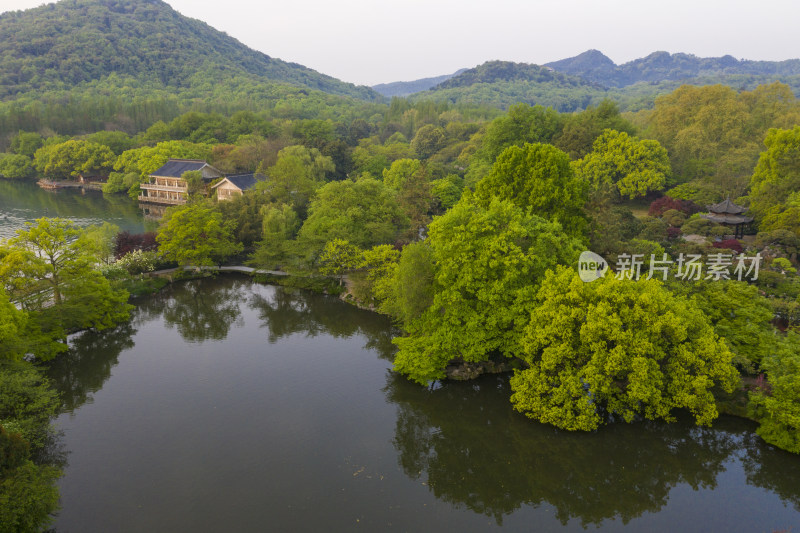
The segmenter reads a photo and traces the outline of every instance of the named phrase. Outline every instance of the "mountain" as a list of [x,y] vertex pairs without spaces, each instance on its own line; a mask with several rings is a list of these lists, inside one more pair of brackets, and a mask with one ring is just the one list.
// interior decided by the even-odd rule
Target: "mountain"
[[57,3],[23,11],[9,12],[0,15],[0,100],[7,100],[32,91],[62,90],[83,83],[100,82],[109,77],[128,78],[160,88],[180,90],[199,89],[197,95],[202,96],[204,85],[235,78],[257,83],[284,84],[377,102],[383,98],[370,88],[346,83],[298,64],[279,60],[249,48],[233,38],[201,21],[185,17],[160,0],[63,0]]
[[435,86],[445,81],[466,71],[468,69],[460,69],[454,73],[435,77],[424,78],[412,81],[402,81],[380,84],[372,86],[373,90],[387,97],[402,97],[430,89]]
[[583,108],[602,99],[606,94],[606,89],[599,84],[574,76],[558,72],[551,68],[532,64],[497,61],[490,61],[476,67],[465,71],[437,85],[429,90],[412,95],[412,100],[430,100],[472,105],[499,107],[505,108],[518,102],[548,106],[563,112],[568,112]]
[[775,62],[771,61],[761,61],[739,60],[729,55],[711,58],[702,58],[689,54],[680,53],[672,54],[662,51],[655,52],[645,57],[618,65],[597,50],[590,50],[577,56],[544,65],[562,73],[581,77],[608,87],[626,87],[640,82],[653,83],[672,81],[716,80],[722,83],[730,81],[737,85],[744,79],[748,84],[769,82],[778,80],[787,82],[794,85],[800,75],[800,60],[796,59]]

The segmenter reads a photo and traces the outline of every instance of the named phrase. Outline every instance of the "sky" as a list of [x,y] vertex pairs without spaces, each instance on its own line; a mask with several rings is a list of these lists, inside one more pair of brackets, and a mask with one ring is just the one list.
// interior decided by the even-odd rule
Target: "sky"
[[[370,85],[394,81],[405,81],[446,74],[494,59],[540,64],[571,57],[589,49],[598,49],[619,64],[659,51],[682,52],[704,57],[729,54],[740,59],[780,60],[800,57],[800,42],[797,38],[797,22],[800,18],[800,1],[778,0],[763,3],[750,0],[492,0],[404,0],[393,2],[371,0],[165,0],[181,14],[201,20],[257,50],[283,60],[296,62],[351,83]],[[0,12],[39,6],[46,2],[39,0],[0,0]]]

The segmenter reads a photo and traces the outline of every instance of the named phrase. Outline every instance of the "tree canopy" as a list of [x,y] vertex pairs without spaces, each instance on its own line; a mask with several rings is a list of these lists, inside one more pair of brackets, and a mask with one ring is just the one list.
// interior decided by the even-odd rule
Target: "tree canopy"
[[637,416],[653,419],[674,420],[673,410],[681,408],[691,411],[698,424],[708,425],[719,415],[711,388],[718,385],[730,393],[738,382],[738,374],[731,363],[732,353],[716,335],[703,314],[685,299],[673,295],[657,280],[629,281],[607,277],[585,284],[573,269],[560,268],[545,275],[522,340],[523,356],[527,368],[516,371],[511,383],[514,393],[511,399],[516,409],[533,419],[569,430],[593,430],[614,417],[631,422]]

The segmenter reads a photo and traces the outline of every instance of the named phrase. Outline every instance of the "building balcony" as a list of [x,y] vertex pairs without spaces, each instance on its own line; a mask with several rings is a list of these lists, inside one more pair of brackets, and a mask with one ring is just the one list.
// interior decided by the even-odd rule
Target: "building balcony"
[[143,183],[139,186],[143,190],[164,191],[175,192],[179,192],[183,193],[187,192],[188,188],[187,186],[180,187],[176,187],[163,185]]
[[170,198],[153,196],[139,195],[138,198],[139,201],[145,203],[157,204],[168,205],[181,205],[186,203],[186,198]]

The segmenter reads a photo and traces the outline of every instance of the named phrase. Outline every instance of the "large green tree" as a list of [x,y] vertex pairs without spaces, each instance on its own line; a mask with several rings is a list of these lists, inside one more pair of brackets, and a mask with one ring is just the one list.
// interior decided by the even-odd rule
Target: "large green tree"
[[304,219],[309,203],[314,196],[317,189],[322,186],[327,176],[331,175],[335,170],[335,166],[331,158],[323,155],[318,149],[296,145],[284,148],[278,154],[276,163],[264,171],[270,179],[259,182],[255,189],[267,193],[273,201],[288,204]]
[[[399,347],[394,368],[420,384],[443,377],[449,361],[484,362],[492,356],[511,357],[517,353],[522,325],[526,323],[536,285],[546,270],[560,263],[571,263],[577,259],[581,246],[578,240],[565,234],[559,225],[524,211],[511,202],[495,199],[486,207],[468,195],[452,209],[431,223],[426,244],[432,250],[429,256],[433,266],[433,287],[429,288],[428,268],[418,267],[419,276],[415,279],[412,271],[398,277],[398,282],[408,281],[425,286],[397,288],[419,295],[414,302],[425,302],[428,291],[432,292],[432,303],[419,317],[411,318],[409,310],[421,311],[420,306],[401,303],[402,316],[407,324],[408,335],[394,340]],[[424,249],[413,249],[425,261]]]
[[[59,336],[59,332],[88,328],[103,329],[128,319],[131,306],[127,305],[128,292],[113,288],[107,279],[95,268],[99,260],[92,230],[82,230],[68,220],[41,218],[34,223],[27,223],[0,253],[0,276],[5,287],[12,289],[15,300],[26,309],[35,313],[34,317],[44,331]],[[43,358],[52,357],[52,352],[42,351]],[[47,347],[45,343],[40,345],[40,351]]]
[[800,125],[789,130],[775,129],[769,130],[764,141],[766,148],[761,154],[750,181],[750,209],[759,222],[761,231],[770,231],[780,229],[787,229],[800,235],[800,196],[798,192],[800,188]]
[[718,385],[730,393],[738,382],[738,374],[731,363],[732,353],[718,337],[702,313],[684,298],[675,296],[656,280],[618,280],[611,276],[585,284],[571,268],[561,268],[547,274],[540,288],[522,340],[522,356],[527,368],[517,371],[511,381],[514,407],[530,418],[568,430],[592,430],[614,418],[631,422],[636,416],[672,421],[674,409],[689,409],[699,424],[708,425],[718,414],[711,388]]
[[209,201],[200,202],[169,208],[161,222],[156,237],[160,251],[166,259],[173,261],[182,266],[208,266],[213,265],[226,258],[242,251],[242,245],[234,240],[233,233],[235,222],[231,220],[224,221],[222,215]]
[[671,171],[667,152],[656,140],[641,140],[626,133],[612,130],[605,130],[600,137],[595,140],[592,151],[575,165],[579,177],[586,180],[597,190],[609,186],[615,188],[620,196],[632,198],[643,196],[649,192],[662,190],[666,185]]
[[587,199],[587,185],[576,177],[570,165],[569,156],[551,145],[543,144],[527,144],[523,147],[513,146],[507,149],[498,157],[489,174],[478,183],[476,189],[476,196],[482,206],[487,207],[494,198],[507,200],[539,217],[558,222],[568,232],[575,235],[582,235],[586,222],[583,207]]
[[82,140],[69,140],[62,143],[51,145],[46,145],[36,151],[33,162],[35,169],[47,177],[62,179],[75,178],[80,174],[109,173],[117,157],[107,146]]
[[309,210],[309,216],[300,230],[298,239],[306,250],[313,253],[321,250],[325,243],[334,239],[342,239],[364,249],[375,245],[393,242],[402,230],[407,228],[408,220],[402,211],[395,192],[373,178],[363,178],[356,181],[331,182],[320,188]]
[[800,453],[800,336],[791,332],[787,337],[781,340],[772,354],[764,359],[763,364],[768,376],[768,386],[756,390],[751,396],[751,411],[761,424],[757,430],[758,434],[768,442],[793,453]]

